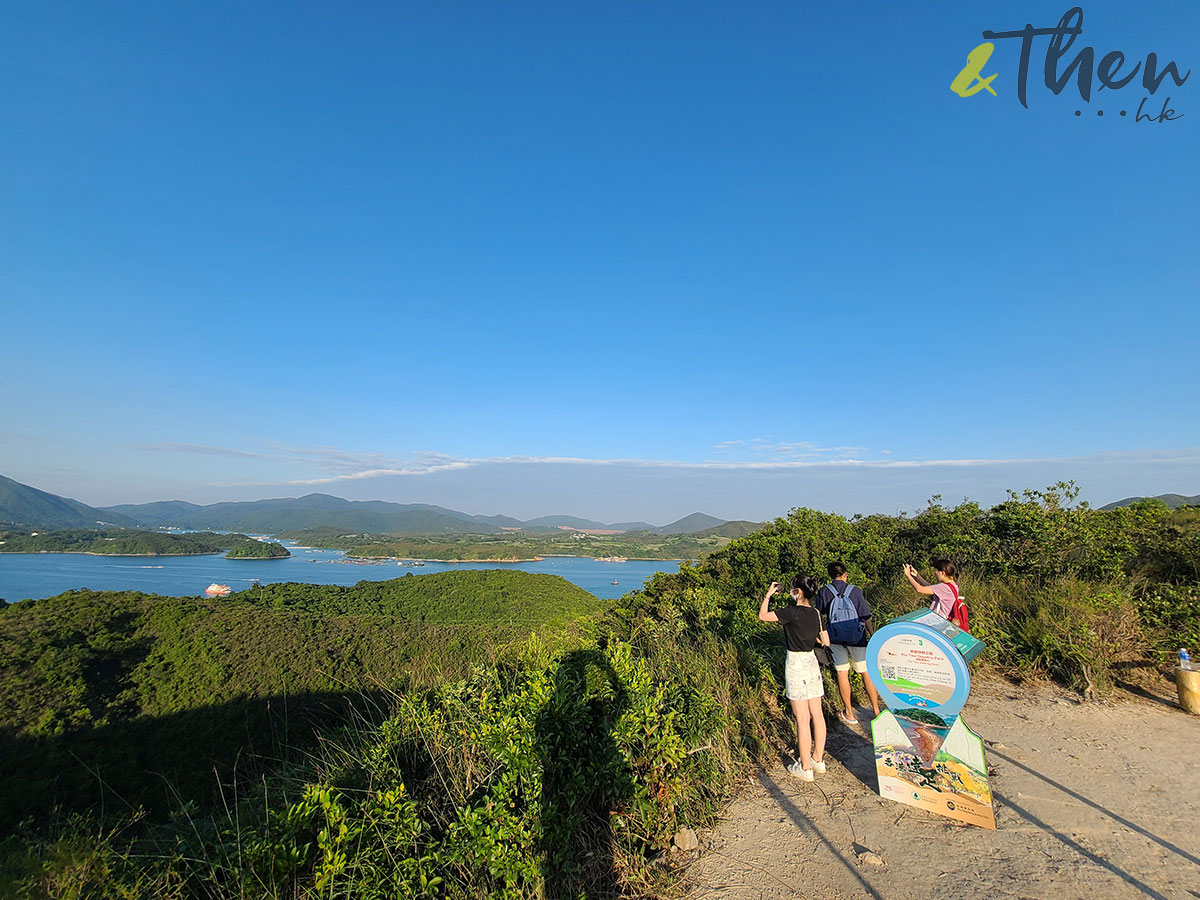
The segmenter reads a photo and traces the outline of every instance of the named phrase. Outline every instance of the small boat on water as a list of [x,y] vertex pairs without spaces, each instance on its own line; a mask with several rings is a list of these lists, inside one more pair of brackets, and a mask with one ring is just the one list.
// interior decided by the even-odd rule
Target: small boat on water
[[614,580],[610,583],[613,585],[617,585],[619,584],[618,580]]
[[221,597],[229,595],[232,591],[228,585],[212,583],[204,591],[206,596]]

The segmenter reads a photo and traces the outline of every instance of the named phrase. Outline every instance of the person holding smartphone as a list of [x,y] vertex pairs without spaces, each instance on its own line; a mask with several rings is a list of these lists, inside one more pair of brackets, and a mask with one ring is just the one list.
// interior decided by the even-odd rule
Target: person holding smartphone
[[903,571],[912,586],[918,593],[932,597],[929,609],[952,622],[964,631],[969,632],[968,616],[962,592],[956,581],[957,571],[955,564],[950,559],[940,558],[934,561],[936,583],[931,584],[923,579],[916,568],[909,564],[904,564]]
[[817,645],[829,647],[829,635],[822,625],[821,614],[810,604],[819,589],[816,580],[809,576],[798,575],[791,582],[791,595],[794,603],[774,611],[769,609],[771,599],[784,585],[773,581],[761,602],[758,617],[763,622],[778,622],[783,625],[787,650],[785,673],[786,692],[796,721],[798,759],[787,767],[790,774],[804,781],[813,782],[815,773],[823,773],[827,770],[823,757],[827,731],[822,708],[824,685],[820,668],[813,651]]

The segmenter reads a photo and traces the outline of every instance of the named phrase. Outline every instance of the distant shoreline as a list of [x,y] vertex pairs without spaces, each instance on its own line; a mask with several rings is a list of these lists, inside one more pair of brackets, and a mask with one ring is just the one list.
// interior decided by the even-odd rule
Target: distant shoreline
[[662,562],[683,562],[678,558],[640,557],[623,557],[616,560],[609,558],[587,557],[579,557],[582,558],[589,558],[599,562],[606,562],[618,564],[622,561],[628,562],[633,561]]
[[[600,558],[585,555],[569,554],[551,554],[529,558],[493,558],[471,559],[409,558],[385,556],[368,556],[354,555],[347,552],[345,557],[349,559],[374,560],[379,561],[453,563],[457,564],[472,563],[516,563],[544,561],[548,559],[588,559],[600,562],[616,562],[610,559]],[[675,558],[641,557],[626,557],[622,559],[627,562],[671,562],[682,563],[683,559]]]
[[497,563],[515,563],[543,561],[544,557],[536,557],[527,559],[519,558],[468,559],[423,559],[418,561],[425,562],[438,562],[459,564],[480,563],[492,562]]
[[275,560],[289,558],[293,555],[271,557],[227,556],[228,551],[211,551],[168,553],[104,553],[96,551],[40,550],[15,550],[7,551],[0,549],[0,553],[5,553],[9,555],[85,555],[120,558],[160,558],[189,557],[209,555],[217,556],[234,561],[241,560]]
[[503,563],[515,563],[543,561],[544,557],[524,558],[463,559],[412,558],[354,555],[347,553],[346,558],[353,559],[418,563],[427,563],[431,562],[460,564],[467,563],[486,563],[490,562]]
[[[147,558],[162,558],[212,555],[235,561],[243,560],[254,561],[272,561],[290,558],[296,558],[295,554],[274,557],[222,556],[226,551],[212,551],[177,553],[103,553],[95,551],[39,550],[0,550],[8,555],[86,555],[108,557]],[[608,559],[572,554],[551,554],[529,558],[493,558],[463,559],[411,558],[364,556],[345,553],[346,558],[372,561],[425,562],[464,564],[473,563],[519,563],[544,561],[549,558],[574,559],[589,559],[600,562],[614,562]],[[676,558],[641,557],[626,557],[625,561],[650,562],[682,562]],[[329,548],[305,548],[295,547],[289,549],[333,549]]]
[[28,550],[18,550],[6,551],[0,550],[0,553],[5,553],[13,555],[88,555],[110,557],[143,558],[178,557],[212,555],[216,556],[228,551],[209,551],[178,553],[103,553],[95,551],[38,550],[34,551]]

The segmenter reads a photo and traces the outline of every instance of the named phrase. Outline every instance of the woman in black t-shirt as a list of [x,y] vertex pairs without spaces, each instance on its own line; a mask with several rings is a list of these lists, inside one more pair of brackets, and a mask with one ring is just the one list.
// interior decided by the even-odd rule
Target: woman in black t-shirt
[[779,622],[783,624],[787,648],[787,660],[785,668],[785,685],[796,723],[799,760],[787,766],[789,773],[805,781],[814,781],[814,772],[824,773],[827,767],[823,759],[826,730],[822,706],[824,687],[822,675],[813,650],[816,645],[829,646],[828,632],[823,629],[820,614],[810,603],[820,587],[812,576],[797,575],[791,582],[791,593],[796,603],[773,612],[768,608],[771,598],[783,586],[776,581],[771,584],[760,605],[759,619],[765,622]]

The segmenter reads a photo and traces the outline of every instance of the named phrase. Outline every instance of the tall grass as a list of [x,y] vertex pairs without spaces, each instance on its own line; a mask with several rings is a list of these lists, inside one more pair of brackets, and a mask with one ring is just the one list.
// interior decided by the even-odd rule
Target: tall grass
[[[1111,689],[1117,664],[1144,660],[1150,645],[1150,633],[1138,612],[1136,584],[1128,579],[1096,582],[1067,577],[1042,582],[1031,579],[1006,580],[965,576],[958,580],[970,612],[971,633],[988,645],[974,667],[996,671],[1020,679],[1047,677],[1092,698]],[[908,584],[890,581],[873,596],[880,623],[919,606],[922,602]]]

